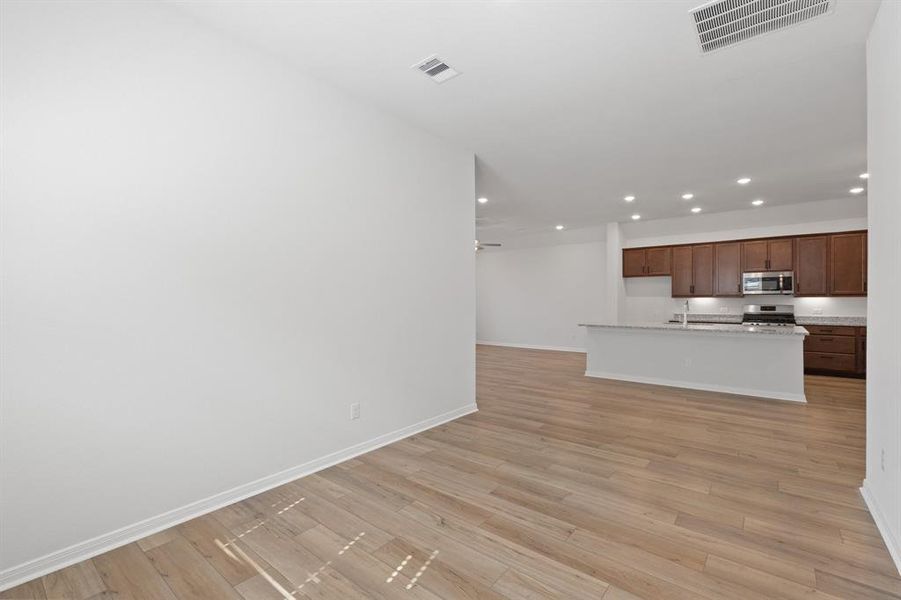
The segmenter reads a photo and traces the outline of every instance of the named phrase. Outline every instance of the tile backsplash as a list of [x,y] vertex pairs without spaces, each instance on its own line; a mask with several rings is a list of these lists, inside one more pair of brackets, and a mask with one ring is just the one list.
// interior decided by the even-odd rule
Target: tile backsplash
[[[864,297],[808,297],[778,296],[749,296],[742,298],[689,298],[690,312],[695,313],[722,314],[740,314],[744,304],[793,304],[797,315],[818,316],[847,316],[851,317],[866,316],[868,300]],[[626,279],[623,322],[653,322],[670,319],[673,313],[681,312],[685,299],[672,298],[670,278],[666,277]]]

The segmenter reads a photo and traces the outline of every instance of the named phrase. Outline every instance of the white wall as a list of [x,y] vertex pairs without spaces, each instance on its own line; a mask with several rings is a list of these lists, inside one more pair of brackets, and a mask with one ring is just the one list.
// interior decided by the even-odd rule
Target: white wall
[[584,350],[584,328],[577,327],[579,323],[603,321],[605,306],[605,245],[601,242],[569,244],[514,250],[485,251],[478,254],[476,264],[478,299],[477,337],[479,342],[579,350]]
[[[857,198],[843,199],[727,212],[625,224],[621,226],[624,237],[623,247],[632,247],[717,241],[746,238],[867,229],[866,199]],[[771,302],[794,304],[797,315],[866,316],[867,298],[795,298],[783,296],[761,296],[750,299],[744,298],[694,298],[690,300],[690,312],[739,314],[746,303]],[[674,312],[680,312],[685,299],[671,298],[671,277],[654,277],[650,278],[629,278],[625,280],[625,296],[620,312],[620,320],[627,322],[657,321],[670,319]]]
[[901,314],[898,302],[901,292],[901,149],[901,2],[883,2],[871,30],[867,45],[868,95],[868,169],[871,176],[868,183],[870,226],[868,255],[871,272],[879,275],[870,278],[869,296],[867,370],[867,472],[863,493],[897,565],[901,571]]
[[[170,6],[151,2],[2,2],[2,378],[0,586],[100,544],[104,538],[60,556],[56,551],[425,421],[474,408],[474,157],[300,75],[266,56],[202,28]],[[351,402],[362,403],[362,419],[349,421]]]

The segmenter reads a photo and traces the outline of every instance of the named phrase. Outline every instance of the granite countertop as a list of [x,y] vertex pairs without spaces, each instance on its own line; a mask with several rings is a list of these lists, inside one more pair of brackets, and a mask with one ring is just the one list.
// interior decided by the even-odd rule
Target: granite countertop
[[[833,316],[811,315],[807,316],[806,315],[796,316],[796,324],[801,325],[847,326],[866,327],[866,317],[849,317]],[[709,323],[740,324],[742,320],[742,314],[734,314],[712,313],[708,314],[702,313],[689,313],[688,317],[689,323]],[[681,313],[674,313],[673,319],[681,323]]]
[[817,316],[796,316],[796,322],[800,325],[815,325],[838,326],[847,326],[866,327],[866,317],[848,317],[826,316],[815,315]]
[[684,331],[708,333],[790,336],[808,336],[807,330],[800,326],[786,327],[778,327],[766,326],[762,327],[748,326],[732,323],[690,323],[686,325],[679,323],[642,323],[608,324],[583,323],[579,326],[589,327],[619,329],[633,329],[671,331]]

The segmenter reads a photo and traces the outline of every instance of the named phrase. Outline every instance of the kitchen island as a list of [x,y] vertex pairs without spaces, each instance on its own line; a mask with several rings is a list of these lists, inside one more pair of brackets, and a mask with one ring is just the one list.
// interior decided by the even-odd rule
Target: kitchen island
[[806,402],[804,390],[804,358],[803,341],[808,332],[801,326],[747,326],[736,324],[639,323],[635,324],[580,324],[587,328],[586,345],[587,353],[586,376],[801,402]]

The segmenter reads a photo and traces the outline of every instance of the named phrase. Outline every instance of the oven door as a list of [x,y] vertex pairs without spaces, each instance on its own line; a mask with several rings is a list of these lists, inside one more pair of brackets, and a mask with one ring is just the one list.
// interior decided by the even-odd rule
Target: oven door
[[786,272],[780,274],[780,279],[779,286],[781,291],[778,293],[785,295],[793,295],[794,289],[793,272]]
[[764,281],[767,275],[763,273],[744,273],[742,281],[742,290],[744,295],[765,294],[767,293],[764,288]]

